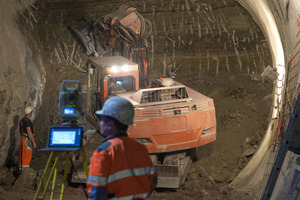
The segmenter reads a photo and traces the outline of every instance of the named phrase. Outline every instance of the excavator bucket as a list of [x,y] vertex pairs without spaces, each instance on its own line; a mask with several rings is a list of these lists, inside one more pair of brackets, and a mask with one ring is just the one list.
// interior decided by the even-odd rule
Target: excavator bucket
[[177,165],[155,165],[158,173],[158,182],[157,187],[162,188],[178,188],[180,184],[179,170],[179,166]]
[[153,163],[156,163],[155,166],[157,170],[158,174],[158,182],[157,187],[160,188],[178,188],[183,184],[186,177],[189,169],[191,165],[193,157],[194,157],[196,148],[185,151],[169,153],[164,156],[162,164],[157,164],[161,159],[162,158],[155,157],[152,155],[152,159]]

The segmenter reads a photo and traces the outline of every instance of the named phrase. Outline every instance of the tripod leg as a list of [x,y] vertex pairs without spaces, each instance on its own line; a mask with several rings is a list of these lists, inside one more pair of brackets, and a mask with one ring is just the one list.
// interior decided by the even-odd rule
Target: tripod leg
[[[51,161],[54,153],[52,151],[48,159],[43,175],[41,180],[38,186],[38,188],[35,195],[34,200],[37,200],[39,192],[40,192],[41,188],[42,185],[44,180],[49,167]],[[42,197],[44,200],[44,195]]]
[[57,176],[58,168],[58,163],[60,159],[60,152],[59,152],[55,161],[54,166],[54,175],[52,184],[51,193],[50,199],[53,200],[53,198],[55,187],[56,180]]
[[60,200],[63,200],[64,191],[65,187],[65,184],[67,180],[67,176],[69,168],[70,155],[70,151],[69,153],[68,151],[65,165],[64,174],[64,178],[61,189]]
[[[55,169],[58,162],[58,155],[57,155],[55,160],[54,165],[53,165],[50,173],[45,187],[43,193],[43,198],[44,198],[46,193],[48,189],[48,187],[53,176],[54,172]],[[52,153],[54,153],[53,151]]]
[[81,150],[80,153],[83,164],[83,167],[87,177],[88,177],[89,170],[88,167],[88,163],[86,155],[84,150]]

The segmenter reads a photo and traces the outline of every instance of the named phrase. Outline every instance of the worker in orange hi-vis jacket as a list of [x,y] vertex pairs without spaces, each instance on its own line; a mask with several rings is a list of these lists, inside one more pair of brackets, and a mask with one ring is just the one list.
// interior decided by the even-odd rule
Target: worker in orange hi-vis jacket
[[100,116],[100,121],[101,133],[105,138],[104,142],[102,142],[94,152],[91,161],[89,168],[89,176],[87,182],[87,186],[90,200],[123,199],[140,199],[148,199],[155,188],[157,183],[157,174],[146,148],[144,145],[129,137],[128,138],[127,132],[128,126],[133,124],[134,114],[134,109],[132,104],[127,99],[115,96],[108,99],[101,110],[96,111],[96,114]]
[[21,119],[20,124],[20,132],[21,136],[20,141],[20,149],[19,168],[19,173],[21,173],[23,169],[30,166],[30,164],[32,157],[32,149],[36,147],[36,143],[34,137],[35,131],[33,127],[33,125],[30,119],[32,115],[33,111],[33,109],[31,106],[27,106],[24,111],[25,111],[25,116]]

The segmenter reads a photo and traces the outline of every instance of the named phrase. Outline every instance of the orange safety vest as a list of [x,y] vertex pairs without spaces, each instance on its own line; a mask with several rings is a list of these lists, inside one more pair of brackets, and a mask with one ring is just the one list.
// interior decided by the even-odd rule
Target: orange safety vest
[[144,199],[149,198],[157,183],[157,174],[147,150],[145,146],[124,134],[108,138],[97,148],[93,154],[89,169],[89,176],[87,182],[87,186],[89,193],[89,199],[140,199]]

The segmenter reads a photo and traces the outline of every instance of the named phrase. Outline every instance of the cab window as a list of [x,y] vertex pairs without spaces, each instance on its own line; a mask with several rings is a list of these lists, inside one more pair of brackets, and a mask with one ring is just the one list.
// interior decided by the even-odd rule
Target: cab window
[[114,92],[117,93],[115,92],[119,93],[131,91],[135,91],[135,81],[134,77],[130,76],[126,76],[122,77],[111,77],[109,81],[108,95]]

